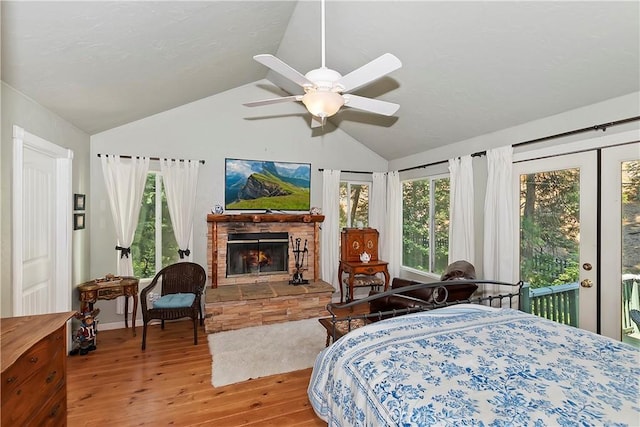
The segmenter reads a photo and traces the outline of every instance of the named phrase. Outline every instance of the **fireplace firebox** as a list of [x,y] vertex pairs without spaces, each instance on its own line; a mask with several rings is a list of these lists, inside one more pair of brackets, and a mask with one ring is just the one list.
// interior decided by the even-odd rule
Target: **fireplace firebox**
[[246,275],[279,274],[288,273],[288,251],[289,237],[287,232],[264,232],[262,233],[229,233],[227,242],[226,277],[234,277]]

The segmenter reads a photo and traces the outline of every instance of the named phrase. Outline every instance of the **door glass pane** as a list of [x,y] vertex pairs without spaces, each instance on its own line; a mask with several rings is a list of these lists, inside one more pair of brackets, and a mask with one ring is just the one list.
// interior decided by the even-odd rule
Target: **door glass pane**
[[634,345],[640,347],[640,330],[630,314],[634,310],[640,310],[640,186],[640,161],[623,162],[621,170],[622,176],[621,200],[622,224],[622,324],[623,331],[622,336],[624,341]]
[[531,313],[566,324],[578,326],[579,260],[580,219],[579,214],[579,169],[575,168],[520,175],[520,279],[529,285],[529,297],[524,306]]

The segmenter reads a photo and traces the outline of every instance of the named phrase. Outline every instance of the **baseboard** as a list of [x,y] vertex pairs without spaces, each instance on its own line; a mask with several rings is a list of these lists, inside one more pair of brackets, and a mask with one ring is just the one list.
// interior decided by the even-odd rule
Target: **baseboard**
[[[104,330],[125,329],[125,325],[124,321],[119,321],[117,322],[104,323],[100,322],[98,324],[98,330]],[[190,321],[192,320],[188,318],[182,318],[184,319],[170,320],[165,321],[167,322]],[[136,327],[143,327],[143,319],[136,319]],[[160,324],[160,320],[153,320],[149,322],[149,325],[153,325]]]

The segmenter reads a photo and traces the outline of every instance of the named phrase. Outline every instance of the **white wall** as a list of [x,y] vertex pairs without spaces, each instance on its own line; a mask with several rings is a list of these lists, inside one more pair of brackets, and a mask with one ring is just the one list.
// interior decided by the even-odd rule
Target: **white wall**
[[[206,160],[200,170],[194,231],[193,261],[207,267],[206,246],[207,229],[206,216],[215,204],[224,204],[224,158],[237,158],[311,163],[311,206],[320,206],[322,197],[322,176],[318,168],[372,171],[387,171],[387,161],[338,129],[332,128],[322,136],[313,136],[309,124],[309,116],[298,102],[255,108],[243,107],[242,102],[274,97],[273,93],[261,88],[262,82],[257,82],[210,97],[116,128],[91,136],[91,189],[89,193],[89,203],[93,208],[89,222],[91,229],[91,277],[99,277],[111,272],[115,273],[116,258],[114,229],[104,185],[100,161],[96,154],[144,155],[148,156]],[[102,323],[123,322],[123,316],[115,314],[115,302],[100,301]],[[264,85],[273,86],[265,80]],[[152,166],[159,167],[155,161]]]
[[[630,94],[513,127],[489,134],[476,137],[400,159],[389,161],[389,170],[398,170],[450,159],[455,157],[544,137],[633,117],[640,116],[640,92],[635,92]],[[514,148],[514,159],[526,159],[529,153],[553,150],[558,153],[609,145],[619,142],[614,136],[625,134],[630,131],[636,131],[636,136],[640,127],[640,122],[636,121],[628,124],[611,127],[604,131],[593,131]],[[475,266],[478,277],[482,277],[484,205],[487,175],[486,156],[473,159],[475,200]],[[401,179],[407,179],[447,172],[447,163],[409,171],[401,173]],[[423,278],[402,270],[401,276],[417,280]]]
[[[640,92],[635,92],[623,96],[544,118],[488,134],[479,136],[413,155],[389,161],[389,170],[398,170],[438,161],[508,145],[512,145],[522,142],[565,132],[632,117],[640,116]],[[520,147],[514,152],[524,152],[538,149],[544,146],[551,146],[564,144],[568,142],[591,138],[604,132],[598,131],[548,141],[543,143]],[[640,127],[638,121],[629,124],[608,128],[606,135]],[[459,125],[464,126],[464,122]]]
[[[85,194],[89,193],[89,135],[83,132],[24,95],[2,82],[1,101],[2,114],[1,143],[1,245],[0,260],[1,266],[0,305],[0,316],[5,317],[12,315],[12,268],[11,264],[12,254],[11,247],[13,227],[12,222],[12,163],[13,153],[12,126],[17,125],[29,132],[60,146],[71,149],[74,153],[73,163],[72,192]],[[72,279],[74,284],[79,284],[89,279],[89,229],[73,231],[73,248]],[[73,295],[73,308],[79,308],[77,296]],[[86,213],[90,212],[92,207],[88,203]]]

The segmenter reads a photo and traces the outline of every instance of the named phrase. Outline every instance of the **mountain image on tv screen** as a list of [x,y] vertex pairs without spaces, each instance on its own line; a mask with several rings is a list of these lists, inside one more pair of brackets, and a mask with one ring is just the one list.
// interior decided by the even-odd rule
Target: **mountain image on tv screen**
[[225,209],[230,210],[264,210],[287,211],[308,211],[310,207],[310,185],[311,165],[306,163],[279,162],[235,159],[225,159]]

